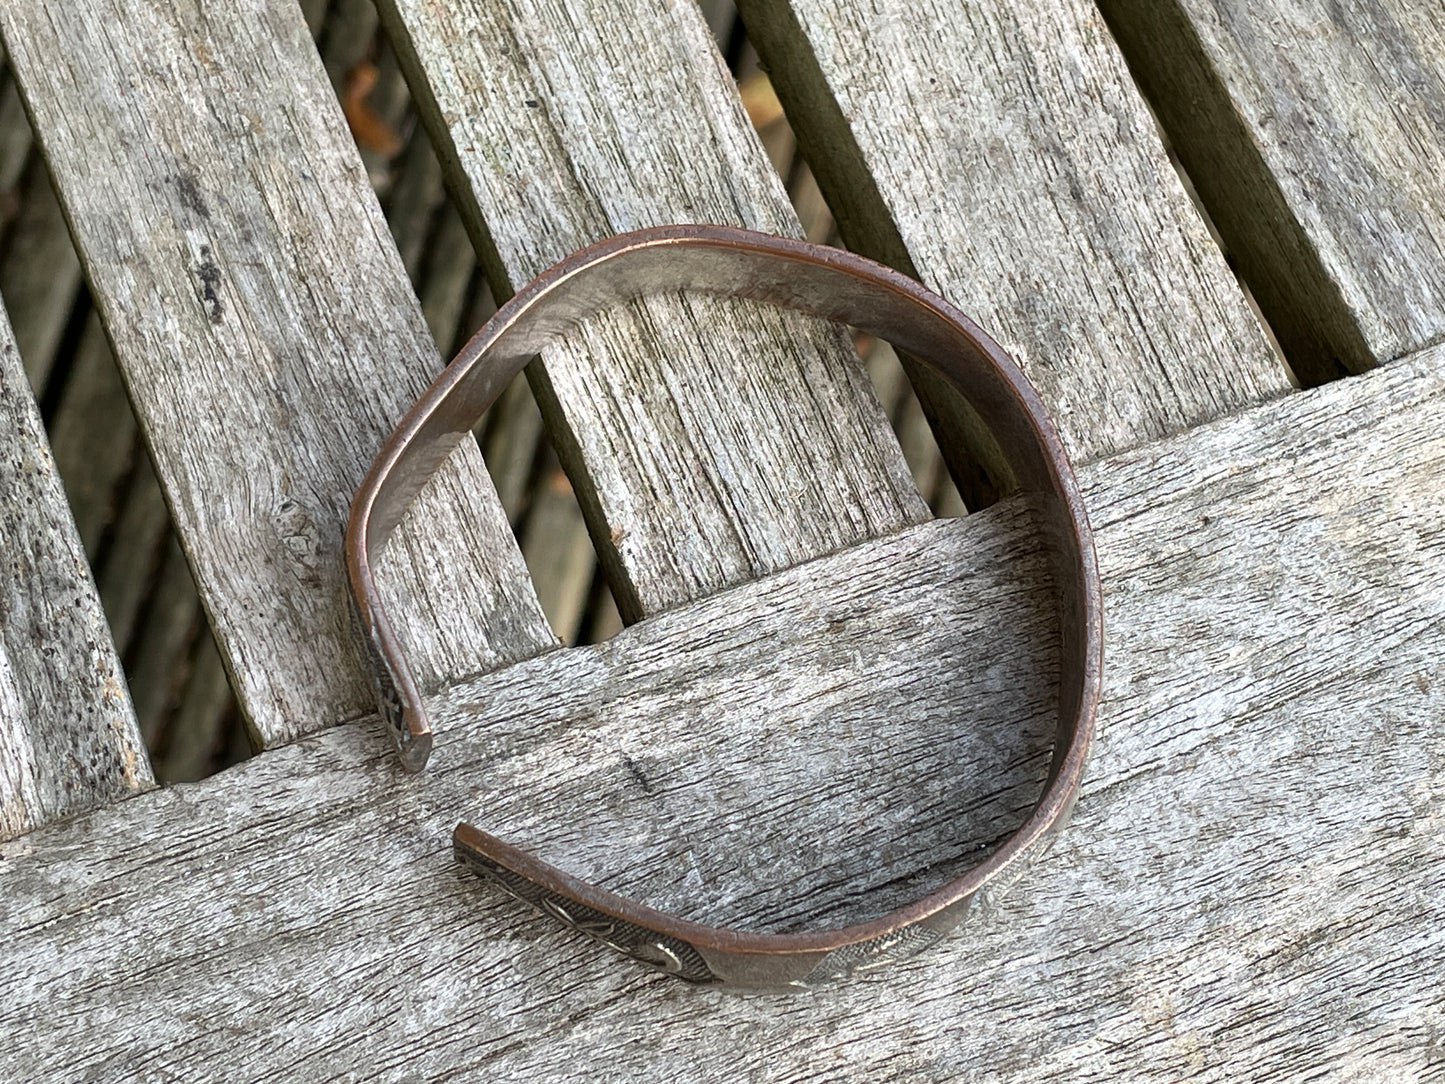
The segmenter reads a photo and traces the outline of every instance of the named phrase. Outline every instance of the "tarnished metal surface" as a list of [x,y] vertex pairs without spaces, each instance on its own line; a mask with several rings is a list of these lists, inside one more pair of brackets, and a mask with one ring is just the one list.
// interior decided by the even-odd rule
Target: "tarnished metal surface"
[[346,542],[348,568],[362,626],[370,641],[380,706],[407,769],[421,770],[431,750],[431,732],[416,683],[378,596],[371,564],[418,491],[528,361],[587,317],[640,295],[687,290],[751,298],[855,326],[908,352],[958,389],[989,427],[1021,490],[1038,497],[1057,570],[1062,664],[1058,727],[1052,769],[1043,794],[1027,821],[984,861],[918,901],[876,919],[830,931],[776,935],[717,928],[675,918],[587,884],[466,824],[459,826],[454,840],[460,856],[515,896],[622,953],[693,981],[752,987],[804,987],[834,981],[916,953],[942,937],[964,914],[977,893],[1063,825],[1073,804],[1091,740],[1101,681],[1102,631],[1100,588],[1088,518],[1058,435],[1030,383],[1001,349],[959,311],[909,278],[848,252],[729,227],[672,225],[616,236],[579,251],[534,279],[495,314],[429,388],[386,442],[353,501]]

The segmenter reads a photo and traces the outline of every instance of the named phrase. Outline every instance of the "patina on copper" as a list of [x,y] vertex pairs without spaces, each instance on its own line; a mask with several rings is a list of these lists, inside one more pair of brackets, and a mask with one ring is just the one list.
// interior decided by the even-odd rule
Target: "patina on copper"
[[1064,825],[1074,803],[1094,729],[1102,666],[1101,589],[1084,505],[1060,440],[1035,391],[1013,361],[963,314],[916,282],[884,266],[843,251],[726,226],[668,226],[618,235],[583,249],[542,273],[500,308],[417,401],[384,445],[352,502],[346,541],[348,572],[373,663],[379,703],[404,765],[415,772],[425,766],[432,740],[421,697],[375,587],[373,561],[416,494],[528,361],[590,316],[639,295],[691,291],[751,298],[854,326],[893,344],[940,374],[967,399],[991,431],[1021,490],[1036,496],[1055,563],[1062,650],[1059,718],[1050,773],[1039,802],[1023,824],[982,862],[920,900],[875,919],[839,929],[783,935],[719,928],[675,918],[590,885],[467,824],[459,825],[453,838],[458,857],[519,899],[618,951],[694,982],[766,988],[814,986],[853,975],[914,954],[937,941],[962,918],[977,893]]

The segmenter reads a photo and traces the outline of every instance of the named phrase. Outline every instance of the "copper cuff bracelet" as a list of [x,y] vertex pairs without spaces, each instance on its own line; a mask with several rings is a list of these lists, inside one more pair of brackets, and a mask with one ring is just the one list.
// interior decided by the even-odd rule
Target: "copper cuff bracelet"
[[693,982],[764,988],[806,987],[837,980],[913,954],[937,941],[960,920],[978,891],[1062,826],[1073,806],[1094,729],[1102,662],[1101,588],[1083,501],[1057,434],[1032,386],[1005,353],[958,310],[911,279],[874,262],[843,251],[735,228],[672,225],[616,236],[585,248],[545,271],[503,305],[429,387],[387,440],[353,499],[346,537],[347,568],[373,665],[380,709],[405,767],[416,772],[425,765],[432,743],[422,697],[379,598],[372,564],[416,494],[528,361],[588,317],[636,296],[686,290],[754,299],[853,326],[889,342],[936,372],[967,399],[991,432],[1022,490],[1037,499],[1055,565],[1062,648],[1059,717],[1050,772],[1040,799],[1023,824],[977,865],[916,902],[869,921],[834,930],[782,935],[747,932],[684,921],[599,889],[463,823],[454,836],[458,856],[518,898],[617,950]]

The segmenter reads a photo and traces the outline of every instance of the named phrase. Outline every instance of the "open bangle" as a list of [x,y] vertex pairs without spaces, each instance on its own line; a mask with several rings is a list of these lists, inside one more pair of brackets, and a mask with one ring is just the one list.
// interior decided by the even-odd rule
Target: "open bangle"
[[1090,529],[1063,446],[1032,386],[1006,354],[962,313],[911,279],[854,253],[722,226],[667,226],[614,236],[579,251],[542,273],[503,305],[429,387],[386,441],[352,501],[345,552],[355,602],[371,655],[380,709],[405,767],[416,772],[425,765],[432,742],[420,692],[376,591],[372,563],[417,493],[528,361],[588,317],[639,295],[687,291],[750,298],[847,324],[888,341],[934,371],[966,398],[989,430],[1022,490],[1036,497],[1055,564],[1062,652],[1059,716],[1051,768],[1040,799],[1022,825],[980,863],[919,900],[874,919],[839,929],[783,935],[733,930],[681,920],[587,884],[467,824],[458,825],[454,838],[458,856],[520,899],[619,951],[694,982],[765,988],[813,986],[904,958],[934,943],[960,920],[978,891],[1064,824],[1075,799],[1094,728],[1102,661],[1101,591]]

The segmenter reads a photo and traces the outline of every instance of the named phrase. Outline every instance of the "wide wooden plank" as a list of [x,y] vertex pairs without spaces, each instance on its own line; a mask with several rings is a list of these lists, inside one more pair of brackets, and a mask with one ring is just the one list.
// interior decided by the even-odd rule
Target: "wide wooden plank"
[[91,575],[4,310],[0,307],[0,553],[5,554],[0,566],[0,839],[9,839],[45,822],[146,790],[153,782],[150,764]]
[[[574,343],[548,354],[528,372],[624,614],[633,618],[927,518],[891,431],[841,330],[773,310],[718,300],[659,297],[593,323]],[[572,250],[614,232],[660,223],[709,220],[797,236],[801,229],[746,117],[705,22],[694,5],[656,0],[608,0],[584,6],[553,0],[501,5],[470,0],[382,0],[382,16],[499,298]]]
[[[1437,753],[1445,734],[1445,351],[1438,350],[1097,463],[1082,473],[1098,533],[1110,636],[1099,741],[1073,825],[992,913],[979,913],[938,951],[869,981],[794,999],[723,996],[653,975],[532,917],[457,867],[447,839],[454,819],[466,815],[612,886],[696,915],[773,926],[859,916],[937,878],[1016,817],[1037,770],[1050,674],[1026,516],[1010,503],[964,520],[927,524],[647,620],[604,645],[537,658],[455,690],[434,710],[451,712],[426,776],[400,776],[378,723],[338,728],[248,762],[195,788],[173,788],[6,845],[0,892],[0,1020],[6,1076],[121,1078],[140,1056],[152,1071],[228,1072],[242,1043],[249,1075],[551,1077],[560,1065],[600,1066],[622,1078],[1136,1080],[1428,1079],[1444,1032],[1445,767]],[[67,1043],[22,1025],[63,1005]],[[146,951],[116,956],[118,933]]]
[[1314,382],[1400,356],[1445,338],[1445,6],[1396,0],[1245,2],[1241,0],[1099,0],[1099,5],[1240,269],[1298,373]]
[[[350,621],[339,551],[349,497],[384,435],[441,364],[298,8],[293,3],[251,0],[216,10],[194,1],[111,0],[82,10],[23,0],[0,10],[0,29],[38,131],[216,637],[258,742],[268,746],[369,710],[372,702]],[[477,451],[470,443],[458,452],[395,546],[394,590],[408,600],[407,636],[427,682],[468,674],[554,645]]]
[[[1288,379],[1167,160],[1155,127],[1098,15],[1085,0],[1024,6],[995,0],[963,4],[900,0],[861,4],[840,0],[743,0],[739,7],[849,246],[919,277],[965,310],[1012,352],[1046,399],[1076,462],[1105,455],[1284,393]],[[930,413],[938,412],[936,388],[913,374]]]

